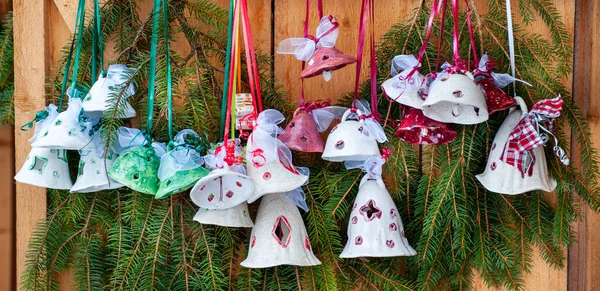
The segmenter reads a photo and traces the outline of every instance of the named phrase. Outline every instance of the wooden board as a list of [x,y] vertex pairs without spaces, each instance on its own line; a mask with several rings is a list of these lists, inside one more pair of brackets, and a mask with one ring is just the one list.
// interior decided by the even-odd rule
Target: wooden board
[[[16,124],[21,124],[31,119],[37,110],[42,110],[45,78],[58,63],[60,50],[70,37],[77,0],[15,0],[15,40]],[[593,81],[600,79],[600,69],[591,67],[593,63],[600,62],[600,35],[594,32],[593,27],[600,27],[600,4],[595,0],[551,0],[563,15],[564,22],[569,29],[582,32],[587,38],[578,42],[577,56],[586,56],[579,61],[580,67],[576,69],[575,85],[583,90],[574,92],[579,105],[586,108],[595,144],[600,148],[600,101],[590,97],[590,93],[600,91],[600,82]],[[594,290],[600,283],[600,269],[596,268],[600,260],[600,250],[595,249],[595,242],[600,239],[600,216],[585,210],[587,218],[573,228],[578,231],[581,243],[571,249],[567,268],[557,270],[550,267],[542,260],[536,257],[532,272],[526,276],[525,290],[568,290]],[[279,42],[285,38],[303,36],[304,1],[294,0],[253,0],[248,2],[255,41],[259,49],[266,53],[274,53]],[[17,261],[16,273],[19,277],[23,269],[27,241],[35,223],[45,216],[46,202],[43,189],[17,184],[16,193],[17,221],[16,257]],[[360,11],[360,0],[331,0],[324,3],[324,14],[333,14],[340,24],[340,33],[336,47],[349,55],[356,55],[357,45],[357,33]],[[324,82],[319,76],[305,81],[307,100],[334,100],[353,90],[356,67],[352,65],[336,72],[331,82]],[[273,71],[279,83],[288,94],[288,101],[300,104],[300,79],[301,63],[292,56],[275,54]],[[377,39],[394,24],[405,19],[418,4],[419,0],[401,1],[377,1],[376,6],[376,20],[375,35]],[[18,169],[29,151],[27,140],[31,134],[15,131],[15,164]],[[313,34],[318,21],[316,1],[312,2],[309,34]],[[549,34],[543,24],[534,24],[527,30],[545,35]],[[152,1],[136,0],[140,5],[141,13],[150,13]],[[189,51],[189,46],[182,41],[171,46],[179,52]],[[71,285],[70,275],[60,277],[63,289],[68,290]],[[361,79],[366,80],[369,66],[368,62],[363,62]],[[476,290],[486,290],[485,285],[477,278],[475,284]],[[228,6],[229,0],[213,0],[224,7]],[[478,7],[485,7],[485,1],[476,1]],[[577,23],[575,13],[582,19]],[[518,6],[518,0],[514,0],[513,6]],[[365,54],[369,53],[367,46]]]

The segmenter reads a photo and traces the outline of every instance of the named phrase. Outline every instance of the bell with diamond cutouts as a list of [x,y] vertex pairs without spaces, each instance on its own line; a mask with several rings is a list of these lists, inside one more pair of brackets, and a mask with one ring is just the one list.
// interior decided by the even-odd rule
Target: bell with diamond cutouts
[[126,99],[135,94],[134,86],[132,81],[125,89],[128,77],[126,65],[116,64],[109,66],[105,76],[101,73],[96,81],[93,85],[83,100],[83,108],[86,113],[89,116],[101,117],[104,111],[108,109],[110,105],[110,98],[117,100],[120,96],[120,102],[119,106],[124,106],[123,114],[122,118],[130,118],[135,117],[136,113],[132,106]]
[[362,179],[359,187],[359,191],[353,205],[347,230],[348,240],[343,251],[340,255],[341,258],[376,257],[411,256],[416,255],[415,251],[409,244],[404,234],[404,228],[396,206],[385,186],[381,177],[371,177],[367,173]]
[[524,159],[518,159],[518,155],[510,149],[509,138],[517,126],[523,118],[527,118],[527,108],[524,101],[519,97],[515,97],[521,108],[513,111],[508,115],[498,131],[493,141],[484,173],[475,176],[487,190],[497,193],[514,195],[536,190],[551,192],[556,188],[557,182],[548,174],[547,163],[543,146],[538,146],[528,152]]
[[457,132],[452,129],[451,125],[436,121],[425,116],[422,111],[416,108],[405,107],[406,113],[401,122],[396,130],[395,135],[399,138],[409,143],[425,145],[432,145],[449,143],[457,136]]
[[344,114],[340,123],[332,129],[327,139],[326,145],[322,155],[322,159],[333,162],[342,162],[348,160],[365,160],[373,156],[380,156],[378,143],[387,140],[380,125],[376,121],[371,118],[362,118],[365,116],[359,108],[354,114],[351,110],[347,110]]
[[82,103],[81,99],[75,98],[70,98],[68,108],[59,114],[49,127],[32,143],[32,147],[40,147],[56,149],[77,150],[83,149],[90,150],[96,149],[96,143],[92,142],[94,130],[93,127],[98,121],[87,118],[82,108]]
[[252,203],[262,196],[267,194],[288,192],[304,185],[308,181],[308,176],[296,168],[292,163],[292,155],[290,150],[279,140],[275,137],[282,131],[277,125],[284,120],[283,114],[271,108],[260,113],[255,122],[253,131],[249,137],[246,152],[246,166],[248,175],[255,181],[255,188],[253,194],[248,198],[248,202]]
[[322,153],[324,148],[324,142],[317,128],[317,124],[311,112],[307,112],[303,110],[298,109],[282,134],[277,137],[291,150],[303,152],[317,152]]
[[252,229],[250,238],[248,256],[241,264],[243,267],[252,268],[266,268],[281,265],[313,266],[322,264],[313,253],[307,231],[299,211],[297,207],[285,198],[283,193],[265,195],[262,199],[257,215],[255,225]]
[[80,153],[81,157],[80,159],[78,173],[76,182],[70,190],[72,192],[83,193],[87,193],[120,188],[124,186],[109,178],[106,169],[110,168],[117,156],[112,150],[109,150],[105,158],[104,152],[99,150],[89,151],[82,150]]
[[211,210],[203,208],[200,208],[195,215],[193,219],[198,222],[202,224],[211,225],[216,225],[228,227],[253,227],[254,225],[249,213],[248,208],[248,204],[244,202],[240,204],[231,208],[219,210]]
[[481,90],[474,81],[473,76],[470,72],[460,73],[452,73],[442,72],[431,84],[427,99],[423,102],[422,107],[425,116],[440,122],[470,125],[484,122],[488,120],[488,112],[485,98]]
[[150,145],[145,136],[137,129],[121,127],[118,134],[118,142],[116,151],[119,155],[108,170],[109,177],[118,182],[135,191],[148,194],[155,195],[158,189],[158,170],[160,166],[160,157],[166,153],[166,145],[155,142]]
[[158,172],[158,177],[160,181],[158,190],[156,194],[157,199],[168,197],[168,196],[185,191],[192,187],[200,179],[209,174],[209,170],[203,167],[204,160],[198,151],[201,150],[200,142],[200,138],[197,133],[190,129],[186,129],[178,133],[175,137],[173,143],[173,148],[161,157],[160,166]]

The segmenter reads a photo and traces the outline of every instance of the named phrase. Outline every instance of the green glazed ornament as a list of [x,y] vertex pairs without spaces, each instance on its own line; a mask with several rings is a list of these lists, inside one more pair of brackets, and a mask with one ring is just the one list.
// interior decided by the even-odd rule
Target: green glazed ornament
[[208,175],[210,171],[204,167],[200,167],[195,169],[184,171],[177,171],[170,177],[161,181],[160,181],[158,190],[156,194],[156,198],[159,199],[167,197],[171,195],[183,192],[194,186],[197,181],[202,178]]
[[157,194],[159,180],[158,177],[158,169],[160,165],[160,160],[156,155],[154,148],[147,146],[142,146],[129,149],[121,154],[114,162],[108,170],[109,177],[118,182],[135,191],[153,195]]

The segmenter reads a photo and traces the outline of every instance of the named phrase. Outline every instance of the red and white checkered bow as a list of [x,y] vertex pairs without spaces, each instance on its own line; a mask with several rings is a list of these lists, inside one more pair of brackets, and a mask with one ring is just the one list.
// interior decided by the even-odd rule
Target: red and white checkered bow
[[[554,126],[554,120],[559,117],[562,109],[563,103],[561,95],[552,99],[545,99],[540,101],[533,106],[529,112],[525,114],[510,134],[500,159],[508,164],[517,167],[524,178],[526,171],[531,176],[536,157],[533,153],[533,149],[545,144],[549,139],[548,134],[552,135],[552,130]],[[558,156],[558,149],[564,153],[558,146],[554,146]],[[564,163],[563,159],[567,157],[561,157],[561,161]],[[568,157],[566,163],[568,165]]]

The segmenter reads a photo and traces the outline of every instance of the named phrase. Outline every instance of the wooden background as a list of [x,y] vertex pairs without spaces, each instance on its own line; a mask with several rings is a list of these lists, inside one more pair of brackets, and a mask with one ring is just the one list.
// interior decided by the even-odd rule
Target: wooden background
[[[77,0],[14,0],[15,30],[15,107],[16,124],[21,124],[32,119],[36,111],[43,109],[46,76],[51,75],[60,55],[60,49],[69,39],[74,22]],[[593,27],[600,27],[600,3],[596,0],[551,0],[563,15],[564,22],[573,33],[575,41],[574,75],[564,82],[572,87],[576,102],[582,108],[589,119],[595,144],[600,148],[600,101],[592,97],[591,92],[600,92],[600,67],[591,65],[600,61],[600,34],[594,34]],[[600,285],[600,249],[594,246],[600,239],[600,216],[585,208],[586,219],[572,226],[577,233],[580,242],[568,250],[568,263],[564,269],[556,270],[549,267],[539,258],[535,260],[532,272],[526,276],[525,290],[598,290]],[[16,260],[3,260],[16,263],[15,271],[0,272],[0,291],[16,288],[14,274],[19,277],[24,268],[24,257],[29,237],[36,223],[45,216],[46,204],[45,190],[21,184],[16,184],[16,227],[11,224],[7,226],[7,239],[3,235],[4,226],[0,224],[0,254],[7,258],[13,251],[10,229],[16,228]],[[263,52],[273,53],[278,42],[285,38],[302,35],[304,16],[304,0],[249,0],[250,15],[256,43]],[[357,31],[361,0],[329,0],[324,3],[325,14],[333,14],[340,24],[340,31],[337,48],[351,55],[356,55]],[[350,67],[336,72],[332,81],[325,83],[320,77],[306,81],[307,99],[334,99],[352,90],[354,81],[354,68]],[[393,24],[405,19],[418,4],[420,0],[408,0],[396,1],[386,0],[376,2],[376,37],[382,36]],[[287,55],[275,55],[274,72],[279,82],[287,92],[289,101],[299,103],[300,88],[299,83],[300,62]],[[15,167],[19,168],[30,150],[27,140],[32,133],[14,132]],[[136,0],[140,5],[142,14],[146,15],[151,11],[152,0]],[[545,26],[539,22],[529,27],[528,31],[548,35]],[[316,7],[312,7],[311,33],[318,22]],[[60,278],[65,290],[69,290],[71,282],[68,273]],[[479,12],[485,11],[486,0],[470,0],[475,2]],[[0,146],[10,142],[10,130],[0,138]],[[186,43],[172,44],[178,50],[182,52],[189,50]],[[8,202],[12,201],[10,185],[4,192]],[[475,283],[476,290],[485,290],[484,284],[477,279]],[[5,202],[5,196],[0,196],[0,205],[12,205]],[[367,64],[363,64],[363,78],[367,77]],[[214,0],[226,7],[228,0]],[[2,165],[13,162],[0,159]],[[513,6],[518,5],[518,0],[514,0]],[[10,209],[5,213],[12,213]]]

